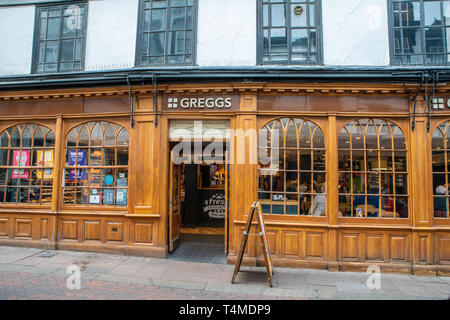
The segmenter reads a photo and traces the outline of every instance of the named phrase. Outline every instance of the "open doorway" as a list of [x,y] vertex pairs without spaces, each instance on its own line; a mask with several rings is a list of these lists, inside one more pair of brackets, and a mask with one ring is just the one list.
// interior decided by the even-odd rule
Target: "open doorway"
[[[185,161],[179,164],[173,163],[173,148],[175,144],[170,143],[170,165],[169,230],[169,249],[171,253],[169,258],[202,262],[225,263],[227,247],[228,221],[228,205],[229,168],[226,159],[227,153],[213,154],[213,159],[203,159],[194,153],[190,161]],[[202,153],[208,143],[202,142]]]

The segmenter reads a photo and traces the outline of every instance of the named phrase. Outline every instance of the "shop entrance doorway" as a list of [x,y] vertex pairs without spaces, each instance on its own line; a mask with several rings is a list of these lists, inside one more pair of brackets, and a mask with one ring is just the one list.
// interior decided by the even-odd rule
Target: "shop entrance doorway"
[[[227,159],[227,143],[224,142],[223,152],[215,150],[212,154],[208,150],[209,142],[202,142],[201,147],[185,149],[181,152],[177,148],[177,143],[170,143],[169,202],[169,252],[188,250],[192,257],[199,251],[213,255],[220,252],[222,256],[228,251],[228,207],[229,167]],[[216,260],[216,257],[209,256],[204,258]],[[190,151],[190,157],[185,155]],[[176,249],[181,246],[183,250]]]

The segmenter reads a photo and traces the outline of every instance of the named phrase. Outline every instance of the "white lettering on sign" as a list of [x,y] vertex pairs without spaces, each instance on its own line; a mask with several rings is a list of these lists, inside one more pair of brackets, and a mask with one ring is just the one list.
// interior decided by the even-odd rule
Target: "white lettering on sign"
[[178,109],[176,108],[188,109],[196,108],[197,109],[212,109],[216,108],[219,109],[226,108],[231,108],[232,104],[232,98],[221,98],[223,97],[217,98],[180,98],[182,99],[170,97],[168,99],[168,109]]

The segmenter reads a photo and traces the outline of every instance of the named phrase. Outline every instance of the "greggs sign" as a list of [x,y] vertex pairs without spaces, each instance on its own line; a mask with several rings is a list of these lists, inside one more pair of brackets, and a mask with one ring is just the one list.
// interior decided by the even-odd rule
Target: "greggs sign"
[[163,107],[165,107],[167,111],[228,111],[231,109],[239,108],[239,96],[192,96],[188,97],[178,96],[167,96],[163,101]]

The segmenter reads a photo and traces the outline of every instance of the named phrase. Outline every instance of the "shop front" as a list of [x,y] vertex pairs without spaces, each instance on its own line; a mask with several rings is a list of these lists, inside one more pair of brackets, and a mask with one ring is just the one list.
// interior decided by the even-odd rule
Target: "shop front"
[[[46,91],[1,92],[0,100],[0,244],[30,246],[45,248],[110,252],[165,257],[178,247],[182,228],[216,228],[221,230],[229,264],[235,262],[248,212],[253,201],[261,201],[273,263],[277,266],[366,271],[367,267],[377,265],[382,271],[424,274],[450,274],[450,239],[448,147],[450,112],[447,106],[449,86],[441,86],[428,111],[422,91],[415,85],[391,84],[335,84],[253,83],[180,84],[107,88],[65,89]],[[252,265],[264,264],[264,259],[258,239],[251,239],[243,262]]]

